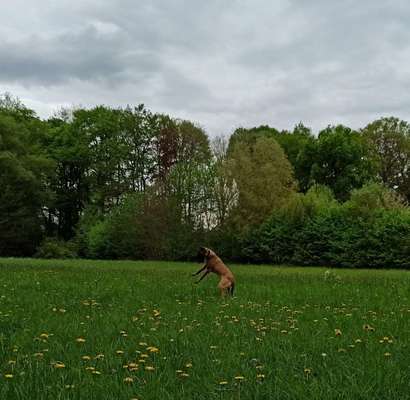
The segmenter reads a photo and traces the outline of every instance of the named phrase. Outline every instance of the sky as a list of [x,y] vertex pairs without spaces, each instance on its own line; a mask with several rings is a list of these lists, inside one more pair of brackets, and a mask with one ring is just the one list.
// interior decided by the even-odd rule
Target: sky
[[410,121],[410,2],[398,0],[185,0],[142,1],[128,0],[16,0],[10,1],[0,0],[0,92],[11,92],[45,119],[62,107],[105,105],[120,106],[143,104],[152,111],[167,113],[176,118],[188,119],[202,126],[210,136],[230,135],[236,127],[249,127],[268,124],[279,129],[292,129],[300,120],[316,132],[330,124],[342,123],[353,128],[360,128],[382,116],[395,116]]

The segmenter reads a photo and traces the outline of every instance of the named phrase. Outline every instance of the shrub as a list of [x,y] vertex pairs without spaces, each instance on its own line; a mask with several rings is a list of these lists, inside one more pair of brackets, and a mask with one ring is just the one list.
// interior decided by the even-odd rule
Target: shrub
[[73,244],[68,242],[61,241],[54,238],[46,238],[40,245],[37,249],[36,253],[35,253],[34,257],[39,258],[51,259],[55,259],[76,258],[76,253]]

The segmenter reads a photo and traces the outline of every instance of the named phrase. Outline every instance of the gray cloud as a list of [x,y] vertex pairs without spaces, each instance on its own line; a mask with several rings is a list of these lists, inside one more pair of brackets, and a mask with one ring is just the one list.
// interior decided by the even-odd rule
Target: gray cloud
[[210,134],[230,133],[237,126],[250,126],[267,123],[282,129],[289,128],[301,120],[317,130],[331,123],[344,123],[356,128],[380,116],[393,114],[405,119],[410,119],[410,73],[407,67],[410,60],[410,29],[407,22],[410,16],[410,4],[405,0],[326,1],[268,0],[190,1],[184,0],[137,2],[129,0],[102,2],[95,0],[44,0],[38,3],[16,0],[3,5],[0,17],[0,90],[10,90],[45,117],[60,105],[81,104],[85,106],[100,104],[122,105],[143,102],[154,111],[167,112],[176,117],[188,118],[202,124]]

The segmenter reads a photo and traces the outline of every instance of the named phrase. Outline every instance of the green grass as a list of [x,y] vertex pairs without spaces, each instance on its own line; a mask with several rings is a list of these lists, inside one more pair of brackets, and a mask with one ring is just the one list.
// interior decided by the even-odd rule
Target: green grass
[[[237,278],[235,298],[222,300],[218,297],[216,276],[210,277],[195,286],[190,274],[200,268],[200,264],[155,262],[51,261],[38,260],[0,259],[0,399],[196,399],[410,399],[410,277],[406,271],[333,270],[327,274],[323,268],[293,268],[262,266],[231,266]],[[57,362],[63,363],[65,368],[57,368]],[[83,343],[76,342],[78,338],[86,339]]]

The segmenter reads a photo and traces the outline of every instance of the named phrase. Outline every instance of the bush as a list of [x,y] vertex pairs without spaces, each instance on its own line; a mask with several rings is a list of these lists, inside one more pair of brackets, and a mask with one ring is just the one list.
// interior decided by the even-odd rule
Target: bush
[[395,194],[377,184],[371,184],[353,192],[351,200],[343,204],[338,203],[321,189],[297,196],[284,208],[275,212],[270,219],[261,226],[249,233],[242,243],[243,257],[249,262],[283,263],[302,265],[324,265],[340,267],[395,268],[410,268],[410,212]]
[[61,241],[57,239],[53,238],[46,238],[37,249],[36,253],[35,253],[34,257],[38,258],[51,259],[61,259],[74,258],[76,257],[76,253],[74,249],[74,245],[72,243]]

